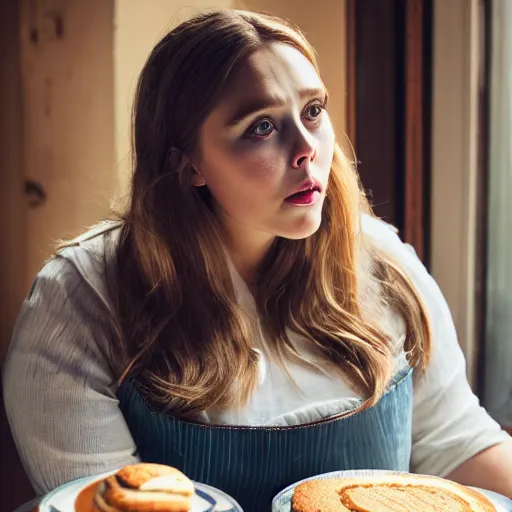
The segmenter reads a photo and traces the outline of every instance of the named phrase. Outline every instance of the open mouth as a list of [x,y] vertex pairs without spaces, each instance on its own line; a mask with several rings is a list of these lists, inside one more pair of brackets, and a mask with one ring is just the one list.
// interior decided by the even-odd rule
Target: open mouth
[[285,202],[296,205],[309,205],[315,203],[320,196],[320,189],[317,185],[313,185],[306,189],[291,195],[285,199]]

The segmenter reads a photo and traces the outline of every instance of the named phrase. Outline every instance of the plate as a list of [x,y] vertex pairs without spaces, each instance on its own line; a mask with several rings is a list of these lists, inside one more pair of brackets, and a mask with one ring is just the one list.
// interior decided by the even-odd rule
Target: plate
[[[39,512],[75,512],[74,503],[79,493],[86,487],[93,483],[103,479],[116,472],[114,471],[92,477],[81,478],[63,485],[43,497],[39,505]],[[196,493],[193,500],[193,507],[191,512],[244,512],[235,500],[220,490],[202,483],[194,482]]]
[[[274,497],[272,504],[272,512],[291,512],[291,501],[295,487],[301,483],[309,480],[336,477],[348,477],[369,476],[383,474],[397,474],[401,473],[383,470],[355,470],[351,471],[340,471],[328,473],[305,479],[289,486]],[[493,504],[498,512],[512,512],[512,500],[493,492],[473,487],[472,488],[487,497]]]

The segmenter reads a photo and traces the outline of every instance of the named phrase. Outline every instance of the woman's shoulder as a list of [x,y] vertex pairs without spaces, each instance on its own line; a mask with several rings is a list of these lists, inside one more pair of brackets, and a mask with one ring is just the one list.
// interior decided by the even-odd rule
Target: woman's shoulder
[[106,220],[98,223],[81,234],[62,245],[57,254],[63,257],[74,259],[77,255],[81,255],[100,263],[104,263],[107,258],[112,255],[117,245],[123,223],[122,221]]
[[399,231],[396,227],[377,217],[368,214],[364,214],[361,219],[361,230],[364,236],[368,236],[381,248],[391,252],[399,251],[404,245],[399,235]]
[[398,229],[394,226],[377,217],[366,214],[362,216],[361,225],[361,230],[364,236],[369,237],[377,249],[385,252],[397,263],[403,267],[408,273],[421,274],[426,270],[417,255],[415,249],[409,244],[404,242],[400,236]]
[[65,287],[71,287],[75,288],[81,285],[86,285],[87,292],[95,294],[106,307],[111,311],[111,302],[108,292],[105,272],[110,260],[114,255],[119,238],[122,223],[118,221],[103,221],[63,245],[54,256],[49,259],[38,274],[37,278],[50,279],[56,284]]

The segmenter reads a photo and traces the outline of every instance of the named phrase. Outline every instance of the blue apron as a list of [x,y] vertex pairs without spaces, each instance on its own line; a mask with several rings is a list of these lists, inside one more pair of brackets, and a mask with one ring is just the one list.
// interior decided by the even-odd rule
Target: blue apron
[[259,512],[270,510],[272,498],[285,487],[297,481],[317,474],[339,470],[362,469],[381,469],[408,471],[411,451],[412,409],[412,370],[406,369],[397,374],[386,393],[374,407],[359,412],[340,415],[308,424],[288,427],[247,427],[210,425],[184,421],[150,409],[132,382],[125,381],[118,390],[120,406],[143,461],[171,465],[179,469],[192,479],[219,488],[235,498],[246,512]]

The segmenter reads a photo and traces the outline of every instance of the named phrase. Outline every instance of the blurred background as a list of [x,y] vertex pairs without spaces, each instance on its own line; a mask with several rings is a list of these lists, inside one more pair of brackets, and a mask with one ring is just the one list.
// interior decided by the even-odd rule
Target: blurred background
[[[130,173],[130,109],[137,76],[154,44],[166,31],[201,9],[219,6],[250,9],[276,14],[298,24],[318,52],[322,75],[330,93],[330,111],[340,143],[351,156],[354,148],[363,185],[372,199],[377,214],[398,227],[403,238],[412,244],[432,273],[448,300],[468,363],[468,375],[472,386],[492,415],[506,428],[512,428],[512,205],[512,0],[193,0],[0,0],[0,230],[1,234],[0,287],[0,364],[4,359],[16,316],[33,278],[52,251],[56,240],[76,233],[108,215],[111,200],[125,195]],[[3,510],[10,510],[33,496],[14,449],[3,411],[0,415],[0,493]]]

